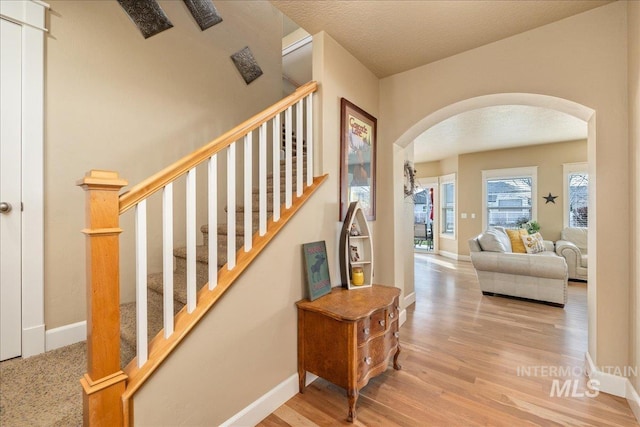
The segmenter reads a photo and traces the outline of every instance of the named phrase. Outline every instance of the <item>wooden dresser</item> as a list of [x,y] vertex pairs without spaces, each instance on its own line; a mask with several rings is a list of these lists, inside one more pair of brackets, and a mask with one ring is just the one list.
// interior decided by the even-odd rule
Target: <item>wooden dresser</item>
[[307,371],[312,373],[346,389],[349,404],[348,421],[353,422],[356,418],[356,404],[360,389],[364,387],[370,379],[385,371],[392,355],[394,368],[399,371],[400,367],[397,361],[400,352],[399,339],[399,288],[374,285],[368,288],[349,290],[337,287],[332,289],[331,293],[312,302],[304,300],[298,302],[298,367],[300,392],[304,393]]

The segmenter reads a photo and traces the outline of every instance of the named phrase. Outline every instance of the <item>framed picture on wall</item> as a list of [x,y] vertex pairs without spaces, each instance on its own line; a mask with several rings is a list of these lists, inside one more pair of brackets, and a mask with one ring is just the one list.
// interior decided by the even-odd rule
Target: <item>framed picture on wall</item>
[[376,160],[377,119],[344,98],[341,98],[341,120],[340,129],[341,133],[340,168],[341,183],[340,188],[340,220],[343,221],[351,201],[359,201],[367,220],[375,220],[376,212],[375,188]]

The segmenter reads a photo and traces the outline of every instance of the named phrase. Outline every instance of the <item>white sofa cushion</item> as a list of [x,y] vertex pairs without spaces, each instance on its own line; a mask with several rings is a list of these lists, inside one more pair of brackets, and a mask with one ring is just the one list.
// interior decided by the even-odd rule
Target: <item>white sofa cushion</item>
[[573,243],[579,248],[581,253],[586,254],[587,252],[588,232],[588,228],[574,227],[567,227],[562,230],[561,235],[561,240],[569,241]]
[[486,231],[478,238],[478,242],[483,251],[504,253],[507,252],[512,252],[511,242],[503,227],[488,227]]

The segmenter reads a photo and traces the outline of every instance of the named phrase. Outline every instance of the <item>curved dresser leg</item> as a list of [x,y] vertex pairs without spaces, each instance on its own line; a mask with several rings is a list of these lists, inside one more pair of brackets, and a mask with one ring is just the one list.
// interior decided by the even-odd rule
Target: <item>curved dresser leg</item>
[[401,370],[401,366],[398,362],[398,357],[401,351],[401,349],[399,344],[398,342],[397,350],[394,356],[393,361],[393,366],[395,370]]
[[353,423],[357,417],[356,410],[356,405],[359,395],[358,389],[347,389],[347,394],[349,406],[349,411],[347,421]]

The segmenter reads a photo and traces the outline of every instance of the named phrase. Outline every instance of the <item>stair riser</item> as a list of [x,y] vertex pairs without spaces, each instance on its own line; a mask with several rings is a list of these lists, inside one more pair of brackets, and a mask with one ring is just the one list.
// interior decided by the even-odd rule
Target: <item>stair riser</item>
[[[226,224],[223,224],[218,226],[218,236],[226,238],[227,234],[227,231]],[[244,227],[239,225],[236,229],[236,239],[244,238]],[[258,226],[257,222],[254,221],[251,234],[255,234],[258,230]],[[207,236],[207,240],[208,242],[208,238]]]

